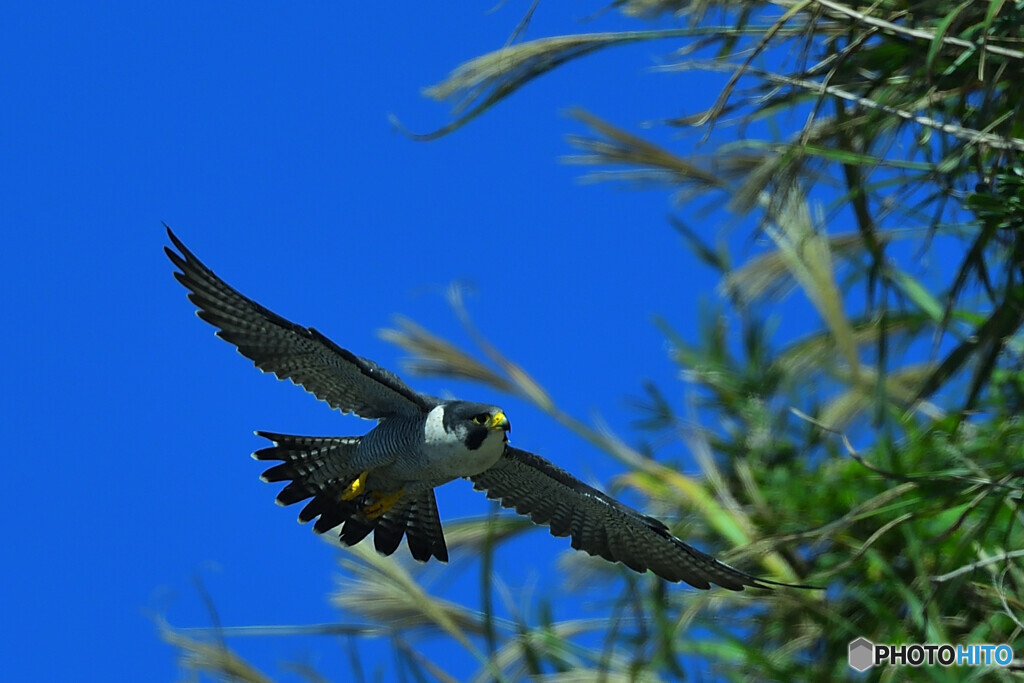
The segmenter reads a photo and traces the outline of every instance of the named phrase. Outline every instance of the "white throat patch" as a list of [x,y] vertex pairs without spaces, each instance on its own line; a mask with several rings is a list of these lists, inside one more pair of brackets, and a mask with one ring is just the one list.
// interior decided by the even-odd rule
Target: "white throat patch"
[[464,477],[475,475],[489,468],[498,461],[504,450],[504,433],[500,430],[490,430],[478,449],[471,450],[465,446],[466,426],[460,425],[452,432],[446,432],[444,425],[444,405],[435,406],[428,414],[424,426],[425,454],[431,471],[441,476]]

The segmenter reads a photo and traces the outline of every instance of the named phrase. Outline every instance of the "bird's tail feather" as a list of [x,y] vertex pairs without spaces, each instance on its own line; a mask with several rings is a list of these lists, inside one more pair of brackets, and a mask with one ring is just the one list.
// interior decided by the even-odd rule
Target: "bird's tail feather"
[[420,492],[404,496],[396,505],[378,520],[374,536],[375,548],[384,555],[390,555],[397,547],[404,533],[412,555],[417,561],[425,562],[434,557],[443,562],[447,562],[449,558],[433,490],[427,489]]
[[347,545],[356,545],[373,531],[376,551],[391,556],[405,536],[414,559],[424,562],[434,557],[443,562],[448,562],[448,554],[433,489],[405,494],[381,517],[369,518],[363,513],[364,506],[363,495],[344,501],[341,496],[361,473],[346,466],[361,437],[315,437],[290,435],[258,431],[257,435],[271,440],[275,445],[253,452],[254,459],[283,461],[264,472],[260,479],[268,482],[289,481],[275,499],[281,505],[290,505],[312,497],[299,514],[299,521],[305,523],[315,519],[314,532],[322,533],[341,525],[340,540]]
[[428,489],[417,493],[403,495],[393,507],[379,517],[371,519],[361,515],[351,515],[345,520],[339,539],[348,546],[357,544],[373,532],[375,550],[388,557],[396,551],[404,535],[414,560],[426,562],[432,557],[447,563],[449,557],[433,490]]
[[[276,498],[279,505],[289,505],[325,492],[346,488],[360,474],[347,465],[362,437],[321,437],[299,436],[258,431],[257,435],[271,440],[274,445],[252,453],[253,458],[259,460],[277,460],[283,463],[267,469],[260,477],[265,482],[290,481]],[[312,520],[311,515],[302,521]]]

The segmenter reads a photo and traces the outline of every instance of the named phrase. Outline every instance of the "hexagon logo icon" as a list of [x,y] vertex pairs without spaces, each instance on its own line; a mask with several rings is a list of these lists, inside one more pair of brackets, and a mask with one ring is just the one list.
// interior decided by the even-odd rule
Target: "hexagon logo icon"
[[863,672],[874,665],[874,645],[865,638],[860,637],[849,643],[848,662],[850,667],[859,672]]

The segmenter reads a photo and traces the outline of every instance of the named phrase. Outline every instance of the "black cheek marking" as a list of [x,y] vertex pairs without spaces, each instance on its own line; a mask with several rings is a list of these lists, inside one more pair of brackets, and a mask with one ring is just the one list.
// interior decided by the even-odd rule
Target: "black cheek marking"
[[457,419],[454,413],[455,411],[453,405],[446,405],[442,410],[442,425],[446,433],[453,433]]
[[465,441],[466,447],[470,450],[474,451],[480,448],[480,447],[487,436],[489,430],[487,428],[482,426],[472,425],[472,427],[468,430]]

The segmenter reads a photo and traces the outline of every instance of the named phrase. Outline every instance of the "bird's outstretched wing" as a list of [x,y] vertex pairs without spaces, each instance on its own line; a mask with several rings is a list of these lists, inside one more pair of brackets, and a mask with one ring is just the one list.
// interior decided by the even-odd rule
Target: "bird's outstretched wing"
[[275,374],[280,379],[289,379],[332,407],[346,413],[351,412],[364,418],[375,419],[399,414],[412,415],[428,411],[434,404],[431,398],[416,392],[392,372],[339,346],[314,329],[294,324],[241,294],[218,277],[184,246],[168,227],[168,236],[179,253],[166,246],[164,251],[180,272],[174,272],[176,279],[190,291],[188,297],[198,308],[197,316],[219,329],[216,335],[232,344],[261,370]]
[[470,477],[476,489],[485,491],[487,496],[542,525],[548,525],[553,536],[571,536],[572,547],[614,562],[620,562],[638,572],[649,570],[671,582],[683,581],[697,588],[708,589],[712,583],[731,590],[742,590],[746,586],[766,588],[770,585],[790,585],[755,577],[723,563],[677,539],[662,522],[620,503],[535,454],[508,446],[502,457],[494,466],[480,474]]

